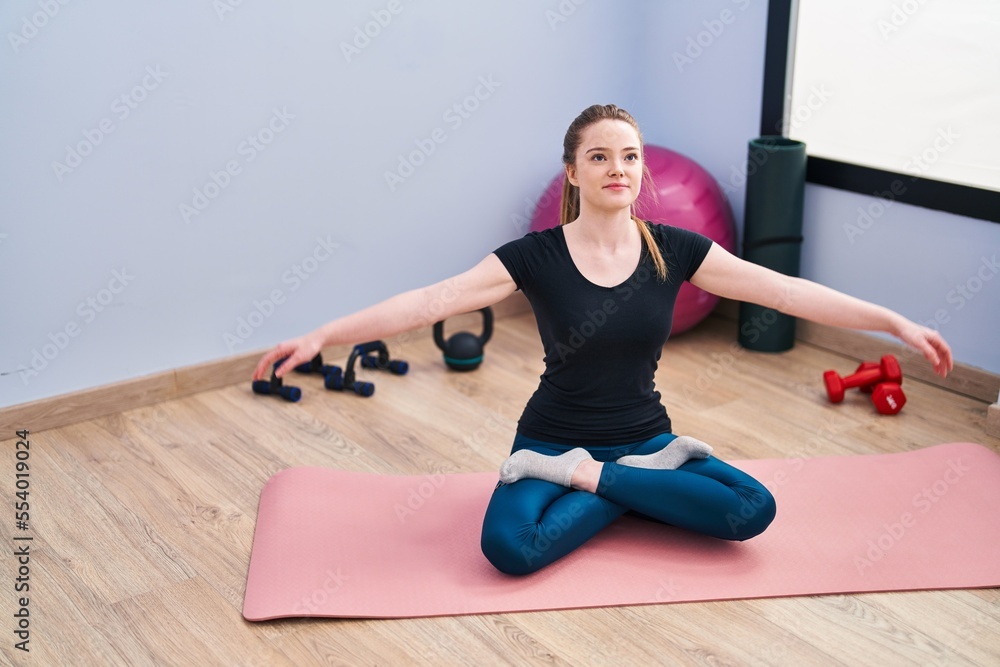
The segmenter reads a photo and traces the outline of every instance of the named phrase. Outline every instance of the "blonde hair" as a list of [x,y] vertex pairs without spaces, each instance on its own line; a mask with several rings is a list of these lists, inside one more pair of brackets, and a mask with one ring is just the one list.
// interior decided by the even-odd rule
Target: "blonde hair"
[[[581,142],[581,135],[586,128],[602,120],[619,120],[628,123],[637,133],[641,147],[642,135],[636,120],[625,110],[612,105],[593,105],[584,110],[569,126],[564,139],[563,161],[565,165],[575,164],[575,156]],[[568,177],[564,176],[560,209],[560,225],[566,225],[577,219],[580,213],[580,195],[579,188],[571,184]],[[655,266],[658,279],[662,281],[666,279],[667,269],[665,262],[649,228],[649,224],[632,214],[631,218],[635,221],[643,239],[644,245]],[[650,174],[643,157],[643,180],[649,186],[646,190],[655,193]]]

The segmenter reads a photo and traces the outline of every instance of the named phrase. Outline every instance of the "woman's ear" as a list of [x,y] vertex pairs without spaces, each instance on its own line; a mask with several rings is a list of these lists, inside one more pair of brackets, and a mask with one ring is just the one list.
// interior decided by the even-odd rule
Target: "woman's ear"
[[576,178],[576,171],[575,164],[566,164],[565,169],[566,176],[572,186],[579,187],[579,184]]

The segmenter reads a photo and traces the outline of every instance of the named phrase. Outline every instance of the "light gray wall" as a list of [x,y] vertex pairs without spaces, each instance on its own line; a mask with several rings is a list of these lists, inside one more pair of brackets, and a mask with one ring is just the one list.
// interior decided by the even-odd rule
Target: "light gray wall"
[[[0,5],[5,46],[0,49],[0,79],[3,83],[0,178],[0,313],[0,406],[23,402],[261,349],[394,293],[438,280],[468,268],[499,245],[526,232],[525,212],[559,168],[562,135],[572,118],[589,103],[619,99],[632,78],[592,40],[622,34],[631,18],[612,3],[506,2],[243,2],[221,13],[207,0],[172,2],[43,3],[21,0]],[[391,188],[384,175],[436,136],[440,142],[403,181]],[[80,143],[87,154],[64,170],[67,149]],[[217,196],[195,203],[195,188]],[[256,150],[247,137],[271,142]],[[197,215],[180,208],[203,204]],[[225,186],[213,191],[212,174]],[[366,44],[357,31],[373,33]]]
[[[71,3],[20,0],[0,5],[6,45],[0,48],[0,79],[3,83],[0,183],[0,405],[16,404],[268,347],[391,294],[460,272],[502,243],[524,232],[532,203],[559,168],[562,136],[569,121],[589,103],[617,102],[637,115],[649,143],[669,146],[701,162],[724,185],[741,226],[746,141],[758,133],[767,4],[763,0],[611,3],[592,0],[469,2],[241,3],[222,14],[208,1]],[[1000,280],[987,280],[960,308],[952,291],[972,280],[1000,245],[1000,226],[896,204],[850,242],[843,228],[876,199],[808,185],[802,275],[926,321],[943,309],[949,320],[940,325],[961,361],[1000,373],[996,336],[1000,315]],[[437,130],[442,143],[392,191],[384,176]],[[228,166],[236,172],[203,210],[185,220],[181,208]],[[342,48],[373,20],[372,11],[392,19],[349,59]],[[70,172],[57,166],[78,142],[97,144]],[[483,98],[465,119],[446,112],[478,91]],[[271,142],[257,152],[245,141],[255,134]]]

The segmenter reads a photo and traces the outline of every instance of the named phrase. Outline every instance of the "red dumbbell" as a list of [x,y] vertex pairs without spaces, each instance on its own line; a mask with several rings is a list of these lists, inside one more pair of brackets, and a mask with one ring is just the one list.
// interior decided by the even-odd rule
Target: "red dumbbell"
[[[863,361],[854,372],[857,373],[868,370],[880,369],[881,365],[877,362],[869,361]],[[877,382],[866,385],[862,385],[858,387],[859,391],[870,394],[874,391]]]
[[875,385],[872,395],[872,400],[877,410],[880,414],[891,415],[897,414],[903,407],[906,402],[906,398],[899,383],[889,382],[884,382]]
[[894,383],[898,385],[902,382],[901,370],[897,360],[893,355],[884,355],[877,367],[870,367],[843,378],[835,371],[831,370],[824,372],[824,381],[830,402],[837,403],[842,402],[846,388],[863,387],[880,383]]

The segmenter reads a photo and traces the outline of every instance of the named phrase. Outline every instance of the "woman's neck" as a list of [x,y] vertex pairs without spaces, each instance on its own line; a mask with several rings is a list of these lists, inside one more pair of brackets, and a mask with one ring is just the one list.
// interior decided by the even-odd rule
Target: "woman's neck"
[[636,225],[632,219],[628,209],[618,212],[584,212],[575,221],[568,225],[570,233],[580,241],[591,247],[613,251],[633,244],[639,233]]

